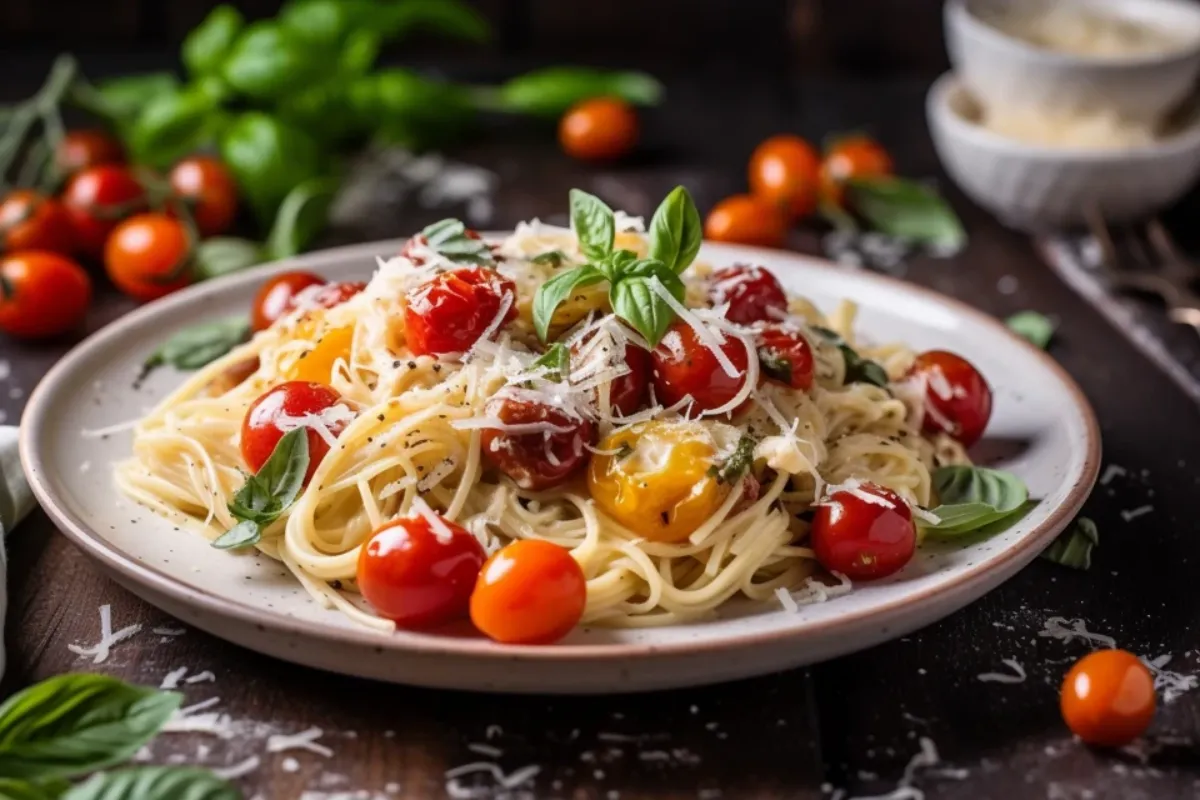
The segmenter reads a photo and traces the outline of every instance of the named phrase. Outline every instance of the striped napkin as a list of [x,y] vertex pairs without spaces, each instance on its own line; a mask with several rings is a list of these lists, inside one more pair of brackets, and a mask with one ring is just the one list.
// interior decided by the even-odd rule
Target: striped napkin
[[[2,630],[7,607],[6,562],[4,538],[12,529],[33,507],[34,503],[32,494],[23,474],[18,455],[18,429],[11,426],[0,426],[0,630]],[[5,671],[5,652],[0,644],[0,676]]]

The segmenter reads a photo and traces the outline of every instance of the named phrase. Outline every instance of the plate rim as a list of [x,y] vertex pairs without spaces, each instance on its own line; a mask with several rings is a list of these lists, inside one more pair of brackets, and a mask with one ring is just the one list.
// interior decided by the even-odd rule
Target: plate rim
[[[728,652],[759,645],[778,645],[877,620],[893,619],[907,607],[936,605],[939,600],[950,600],[991,573],[1002,573],[1015,561],[1027,563],[1079,512],[1098,478],[1101,461],[1101,430],[1089,400],[1070,374],[1054,359],[1008,329],[1003,323],[971,305],[921,285],[877,273],[859,272],[861,280],[916,294],[1011,340],[1047,368],[1067,391],[1075,411],[1083,422],[1086,441],[1082,469],[1061,504],[1018,542],[989,560],[967,567],[953,580],[876,606],[804,625],[752,632],[730,632],[714,638],[660,642],[560,643],[553,646],[503,645],[487,640],[400,630],[387,635],[362,627],[336,627],[287,615],[276,610],[252,607],[191,586],[137,559],[136,555],[115,546],[59,502],[42,476],[46,472],[44,454],[36,442],[59,383],[95,351],[147,317],[220,293],[227,285],[292,269],[319,268],[335,262],[395,251],[406,239],[390,239],[330,248],[263,265],[191,287],[135,309],[84,338],[48,370],[31,394],[19,424],[19,451],[22,467],[37,501],[61,532],[83,553],[130,582],[220,618],[232,617],[242,624],[266,626],[282,634],[314,638],[328,644],[381,648],[391,651],[506,661],[564,662],[573,660],[608,661]],[[846,277],[846,269],[826,259],[792,251],[703,241],[707,249],[737,251],[739,258],[760,255],[769,259],[789,258],[824,272]],[[956,611],[992,590],[988,588],[974,598],[943,613],[935,613],[922,626]],[[484,236],[504,236],[504,232],[487,232]]]

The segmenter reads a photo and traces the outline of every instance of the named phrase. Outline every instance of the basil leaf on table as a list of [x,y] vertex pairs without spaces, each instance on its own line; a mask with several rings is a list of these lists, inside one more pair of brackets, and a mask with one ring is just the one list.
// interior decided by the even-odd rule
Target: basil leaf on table
[[649,234],[650,238],[649,256],[660,261],[677,274],[683,272],[694,260],[701,246],[703,225],[697,209],[689,193],[681,185],[672,190],[659,206],[651,221]]
[[166,364],[181,370],[194,370],[206,365],[229,352],[248,338],[250,331],[249,322],[243,317],[232,317],[200,324],[182,330],[171,336],[145,363],[146,368]]
[[839,348],[843,356],[846,374],[844,382],[848,384],[855,383],[867,383],[886,388],[889,384],[889,379],[885,369],[876,362],[864,358],[855,350],[836,332],[820,326],[811,326],[812,330]]
[[237,237],[222,237],[218,236],[202,240],[197,246],[193,259],[193,267],[199,279],[212,279],[236,272],[263,262],[263,249],[258,243]]
[[112,772],[97,774],[63,794],[61,800],[242,800],[243,795],[236,787],[207,770],[193,767],[169,766],[140,766]]
[[371,21],[390,41],[417,32],[433,33],[473,42],[485,42],[491,37],[491,30],[486,20],[471,6],[458,0],[399,0],[385,4],[375,4]]
[[0,776],[37,781],[75,776],[125,761],[156,734],[181,703],[181,694],[129,685],[110,677],[85,674],[69,674],[49,679],[12,696],[0,708]]
[[1093,548],[1099,545],[1098,529],[1093,521],[1086,517],[1078,517],[1041,553],[1041,557],[1055,563],[1075,569],[1086,570],[1091,567],[1091,556]]
[[966,241],[966,235],[961,223],[949,205],[931,188],[921,183],[894,177],[849,179],[846,184],[851,205],[875,230],[908,241],[948,250],[958,249]]
[[325,53],[315,51],[274,21],[258,21],[245,28],[234,43],[223,63],[221,76],[233,88],[252,99],[262,101],[276,100],[319,79],[327,68]]
[[533,306],[533,319],[536,333],[541,341],[546,341],[555,310],[577,289],[596,284],[606,280],[605,274],[591,265],[584,265],[558,275],[544,282],[537,290]]
[[654,78],[641,72],[607,72],[586,68],[552,67],[531,72],[511,79],[490,93],[484,92],[485,105],[494,110],[550,117],[557,117],[580,101],[599,96],[615,96],[637,105],[656,105],[662,97],[662,85]]
[[319,145],[305,131],[262,112],[245,112],[233,120],[221,139],[221,157],[233,174],[256,216],[265,223],[271,222],[280,203],[295,186],[322,173]]
[[263,528],[277,520],[294,502],[301,490],[310,461],[307,428],[298,427],[282,435],[269,457],[256,474],[250,476],[231,500],[228,507],[231,513],[240,523],[212,542],[212,546],[219,549],[231,549],[253,545],[260,541]]
[[570,373],[570,350],[560,342],[556,342],[543,354],[531,364],[531,368],[546,367],[545,379],[555,382],[566,380]]
[[1040,349],[1045,350],[1052,339],[1055,331],[1055,324],[1047,317],[1035,311],[1021,311],[1007,318],[1006,323],[1008,328]]
[[580,251],[591,260],[601,260],[612,251],[615,234],[615,217],[613,211],[602,201],[593,195],[578,189],[571,189],[569,194],[571,226],[578,238]]
[[295,256],[304,250],[320,232],[327,222],[329,209],[339,185],[333,178],[313,178],[299,184],[291,190],[280,205],[266,243],[266,252],[271,259],[279,259]]
[[189,73],[193,76],[213,75],[219,73],[239,34],[245,26],[245,21],[240,11],[228,4],[222,4],[213,9],[197,27],[193,29],[183,41],[181,50],[182,60]]

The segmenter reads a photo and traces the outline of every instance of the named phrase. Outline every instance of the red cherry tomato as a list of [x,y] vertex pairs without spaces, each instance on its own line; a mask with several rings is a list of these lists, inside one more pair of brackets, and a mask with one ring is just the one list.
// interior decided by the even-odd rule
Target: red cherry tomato
[[637,114],[631,105],[619,98],[599,97],[581,101],[569,109],[559,121],[559,141],[565,153],[574,158],[585,161],[612,161],[620,158],[632,151],[637,141],[639,129]]
[[[327,285],[312,296],[311,301],[315,306],[327,309],[332,308],[349,300],[364,290],[367,284],[363,282],[338,282]],[[297,304],[294,297],[289,304],[288,311],[293,310]]]
[[507,296],[508,309],[503,316],[501,327],[516,317],[516,286],[512,281],[485,267],[469,267],[440,274],[408,293],[404,313],[407,343],[414,355],[437,355],[466,352],[495,320]]
[[807,216],[815,211],[818,202],[820,174],[820,157],[810,144],[798,136],[785,134],[771,137],[760,144],[753,153],[749,165],[749,184],[753,195],[765,199],[783,210],[794,220]]
[[[650,354],[644,349],[630,342],[625,345],[623,362],[630,371],[611,380],[609,387],[609,408],[622,416],[629,416],[643,407],[647,392],[651,367]],[[586,347],[592,336],[588,335],[579,342],[572,346],[572,359],[576,360],[580,351],[586,351]],[[585,357],[591,359],[592,355],[589,351]]]
[[654,367],[653,380],[656,398],[661,403],[668,406],[673,405],[690,396],[694,402],[682,412],[696,418],[703,412],[723,406],[735,397],[743,387],[749,358],[745,346],[739,339],[727,336],[721,349],[736,369],[737,375],[731,376],[722,368],[711,349],[699,341],[693,328],[685,322],[678,320],[673,323],[651,355]]
[[483,566],[470,601],[470,617],[479,630],[497,642],[519,644],[548,644],[566,635],[579,621],[586,605],[587,587],[582,569],[566,549],[549,542],[538,540],[519,540],[494,553]]
[[256,294],[252,305],[251,320],[252,330],[256,332],[267,329],[279,318],[286,315],[292,308],[295,296],[308,287],[325,283],[324,279],[312,273],[301,271],[281,273],[265,281]]
[[[311,414],[318,414],[341,402],[342,398],[335,390],[323,384],[300,381],[290,381],[276,386],[259,397],[249,408],[243,422],[240,445],[242,456],[250,470],[256,473],[269,458],[282,436],[296,425],[281,425],[281,417],[296,418]],[[330,448],[324,439],[311,427],[306,432],[309,450],[309,464],[304,480],[306,485]],[[344,424],[334,423],[327,426],[335,437],[340,434]]]
[[55,156],[56,165],[62,175],[71,176],[85,169],[104,164],[121,164],[125,162],[125,155],[120,142],[106,132],[98,130],[75,130],[67,133],[60,143]]
[[0,248],[7,252],[22,250],[40,250],[70,255],[75,249],[74,232],[70,216],[58,201],[31,190],[16,190],[9,193],[0,204]]
[[503,390],[487,402],[484,416],[497,418],[506,426],[539,426],[547,423],[561,430],[547,435],[542,431],[520,433],[491,428],[484,428],[481,438],[481,449],[488,461],[524,489],[539,491],[558,485],[586,464],[589,456],[585,446],[593,440],[594,428],[590,421],[574,417],[540,402],[522,399]]
[[[898,571],[911,559],[916,547],[916,532],[910,508],[904,500],[887,488],[871,483],[862,483],[854,490],[837,491],[816,508],[810,532],[810,541],[818,561],[828,570],[840,572],[855,580],[870,580],[884,577]],[[860,492],[873,496],[877,501],[862,499]]]
[[130,170],[122,166],[111,164],[103,164],[80,171],[66,187],[62,198],[73,224],[77,244],[85,255],[98,259],[103,255],[107,238],[121,220],[146,208],[145,190]]
[[423,515],[410,518],[393,520],[380,527],[362,547],[357,566],[357,585],[363,596],[380,615],[405,628],[421,628],[439,625],[468,615],[471,593],[486,557],[484,550],[475,537],[453,522],[440,517],[441,525],[433,526]]
[[1130,743],[1147,729],[1155,714],[1156,700],[1153,675],[1142,661],[1127,651],[1112,649],[1093,652],[1079,660],[1068,673],[1061,688],[1061,712],[1070,730],[1088,744],[1103,747],[1119,747]]
[[971,363],[956,354],[944,351],[928,351],[918,356],[909,372],[909,376],[916,376],[925,382],[925,410],[923,426],[928,433],[946,433],[966,446],[970,446],[980,439],[989,421],[992,407],[992,394],[987,382]]
[[778,279],[766,269],[760,266],[738,264],[715,271],[711,276],[709,286],[710,300],[715,307],[728,302],[729,307],[726,319],[739,324],[748,324],[756,322],[777,322],[785,316],[787,311],[787,296]]
[[807,390],[812,387],[814,371],[814,360],[812,350],[804,336],[797,332],[778,326],[773,326],[762,331],[759,335],[758,352],[762,371],[770,378],[796,389]]
[[704,232],[705,238],[716,241],[780,248],[784,246],[787,230],[787,218],[784,212],[772,203],[762,198],[744,194],[731,196],[719,202],[710,212],[705,221]]
[[23,338],[43,338],[58,335],[79,326],[86,313],[92,293],[90,278],[79,265],[60,254],[36,251],[24,251],[0,257],[0,329],[13,336]]
[[855,178],[883,177],[893,174],[893,161],[885,149],[871,138],[861,135],[854,135],[840,138],[826,153],[820,168],[821,194],[827,200],[841,206],[844,200],[844,185],[846,181]]
[[193,243],[183,225],[177,220],[165,214],[152,212],[137,215],[124,220],[110,235],[105,246],[104,257],[106,272],[114,284],[123,292],[143,302],[159,298],[184,287],[191,283],[190,260]]
[[189,204],[192,217],[200,234],[205,237],[217,235],[225,232],[232,226],[237,210],[237,186],[225,165],[215,158],[204,156],[194,156],[180,161],[169,173],[169,182],[176,195]]

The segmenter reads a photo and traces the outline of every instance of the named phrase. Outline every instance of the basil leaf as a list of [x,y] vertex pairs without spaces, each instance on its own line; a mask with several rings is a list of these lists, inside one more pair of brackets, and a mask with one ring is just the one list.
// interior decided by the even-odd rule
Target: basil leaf
[[932,189],[921,183],[893,177],[851,178],[846,184],[851,205],[875,230],[908,241],[933,246],[940,249],[955,250],[965,243],[966,235],[960,221],[945,201]]
[[885,369],[876,362],[864,358],[848,345],[842,337],[832,330],[818,326],[811,326],[812,330],[838,347],[843,356],[845,364],[845,384],[860,383],[867,383],[886,388],[889,384],[889,379]]
[[55,800],[61,797],[65,791],[70,788],[70,784],[64,781],[31,782],[17,779],[0,778],[0,798],[7,800]]
[[168,71],[128,76],[102,81],[97,84],[93,103],[78,90],[73,93],[72,98],[89,109],[116,121],[127,121],[136,117],[146,105],[158,97],[178,91],[180,83],[176,76]]
[[291,92],[301,89],[320,77],[327,66],[325,58],[276,22],[265,20],[251,24],[243,30],[233,45],[223,63],[221,77],[237,91],[255,100],[266,101],[281,99]]
[[630,266],[638,261],[637,255],[629,250],[621,249],[612,253],[594,266],[602,271],[610,281],[615,283],[618,278],[625,273]]
[[989,468],[967,465],[938,467],[932,474],[933,484],[940,503],[946,505],[969,503],[983,503],[1003,514],[1011,513],[1019,509],[1028,499],[1028,492],[1023,482],[1014,474]]
[[83,674],[68,674],[46,680],[12,696],[0,708],[0,774],[10,778],[38,781],[75,776],[127,760],[144,744],[152,738],[181,703],[182,695],[130,685],[106,676]]
[[238,116],[224,133],[220,147],[222,159],[232,172],[255,214],[264,223],[273,221],[276,210],[282,201],[294,187],[321,173],[321,159],[317,142],[303,130],[261,112],[247,112]]
[[328,211],[338,187],[338,182],[331,178],[312,178],[294,187],[283,199],[266,242],[266,252],[271,259],[281,259],[297,255],[305,249],[320,232],[328,221]]
[[146,102],[127,132],[126,139],[131,152],[140,163],[163,167],[199,148],[211,138],[211,128],[207,125],[218,106],[217,98],[200,86],[192,86],[183,90],[158,95]]
[[201,241],[197,246],[192,265],[200,279],[210,279],[230,274],[263,262],[263,251],[258,243],[245,239],[234,237],[213,237]]
[[448,129],[470,117],[474,112],[470,93],[463,87],[444,81],[426,77],[410,70],[389,67],[353,81],[347,88],[350,107],[359,118],[368,121],[374,129],[381,123],[402,122],[411,125]]
[[215,74],[219,72],[237,37],[245,25],[244,17],[235,7],[225,4],[215,7],[200,24],[189,33],[182,45],[182,60],[189,73],[194,76]]
[[703,239],[701,218],[691,196],[683,186],[677,186],[660,204],[651,221],[649,256],[661,261],[676,273],[682,273],[692,262],[699,251]]
[[1049,318],[1035,311],[1022,311],[1011,316],[1005,321],[1008,328],[1040,349],[1046,349],[1054,335],[1055,325]]
[[397,39],[416,32],[426,32],[474,42],[485,42],[491,37],[491,30],[485,18],[471,6],[458,0],[401,0],[393,3],[377,5],[378,12],[374,21],[389,39]]
[[682,300],[685,287],[678,276],[657,260],[636,261],[613,286],[610,292],[610,298],[614,313],[629,324],[643,336],[651,347],[656,346],[675,318],[675,313],[668,303],[651,287],[654,280],[660,281],[676,299]]
[[663,92],[662,85],[654,78],[641,72],[607,72],[584,68],[551,67],[516,77],[503,84],[492,96],[488,94],[485,105],[495,110],[556,118],[580,101],[599,96],[615,96],[637,105],[656,105],[660,100]]
[[182,370],[192,370],[204,366],[222,356],[247,339],[249,332],[249,323],[243,317],[232,317],[221,320],[200,324],[181,330],[172,336],[144,363],[148,367],[166,364]]
[[613,211],[602,201],[593,195],[578,189],[570,189],[570,207],[571,225],[578,239],[581,252],[591,260],[601,260],[612,252],[615,235],[615,221]]
[[716,477],[719,483],[734,483],[748,472],[753,463],[753,455],[757,442],[754,438],[748,435],[742,435],[734,451],[723,464],[710,467],[707,473],[710,477]]
[[460,220],[449,218],[427,226],[421,233],[429,247],[449,259],[459,263],[478,264],[492,264],[494,260],[490,249],[484,241],[466,235],[466,226]]
[[262,538],[262,528],[259,523],[249,519],[244,519],[228,531],[212,541],[211,546],[218,549],[236,549],[256,545]]
[[358,30],[349,36],[342,47],[338,60],[339,71],[342,76],[360,77],[367,74],[375,64],[383,44],[379,35],[373,31],[367,30]]
[[532,363],[531,368],[546,367],[547,371],[544,376],[545,379],[554,382],[560,382],[566,379],[570,373],[570,351],[564,344],[556,342],[542,355]]
[[62,796],[62,800],[242,800],[243,794],[231,784],[219,778],[210,771],[193,767],[167,766],[140,766],[92,776],[89,780],[71,789]]
[[779,351],[760,346],[758,353],[761,369],[768,377],[791,386],[792,378],[792,368],[791,361]]
[[269,495],[272,503],[278,506],[280,512],[291,505],[300,492],[309,464],[309,452],[307,428],[299,427],[285,433],[277,443],[271,455],[254,476],[256,482]]
[[935,524],[918,521],[919,525],[926,530],[946,534],[962,533],[975,530],[1004,516],[1006,512],[1001,512],[987,503],[979,502],[966,502],[968,503],[945,504],[936,507],[929,512],[938,517],[939,522]]
[[1086,517],[1079,517],[1064,531],[1041,553],[1041,557],[1064,566],[1084,570],[1089,569],[1091,565],[1091,555],[1093,548],[1099,545],[1098,529],[1093,521]]
[[568,261],[566,254],[561,250],[557,249],[538,254],[530,259],[530,263],[541,265],[546,265],[557,268],[561,266]]
[[562,273],[546,281],[538,288],[533,305],[533,318],[535,330],[541,341],[546,341],[555,310],[567,299],[574,290],[601,282],[606,279],[605,274],[593,266],[585,265]]
[[283,6],[276,18],[280,26],[292,35],[308,44],[321,46],[329,49],[347,39],[351,32],[366,22],[371,11],[370,4],[351,0],[293,0]]

